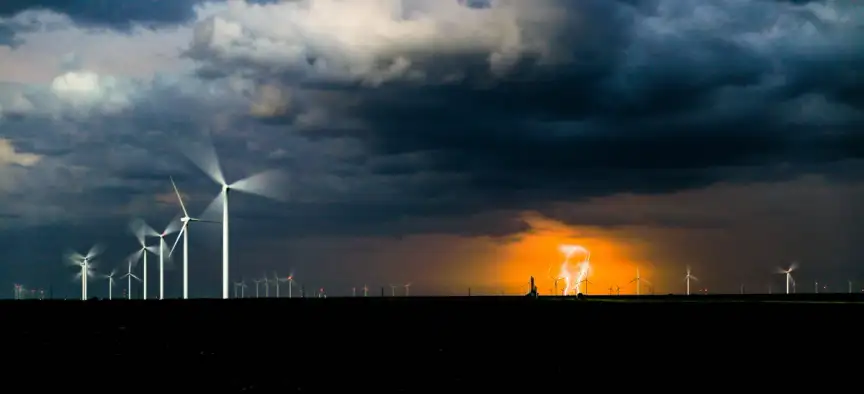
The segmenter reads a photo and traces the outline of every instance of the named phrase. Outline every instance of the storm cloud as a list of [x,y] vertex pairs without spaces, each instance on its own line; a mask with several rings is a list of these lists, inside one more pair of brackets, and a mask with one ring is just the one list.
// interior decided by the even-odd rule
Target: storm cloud
[[[710,229],[732,228],[727,219],[703,208],[675,210],[661,203],[636,209],[626,204],[716,188],[771,184],[790,185],[803,178],[824,180],[849,195],[861,178],[864,89],[864,11],[853,2],[741,0],[436,1],[429,0],[184,2],[13,2],[0,6],[0,46],[0,55],[11,59],[0,73],[0,181],[16,216],[5,221],[37,226],[82,223],[82,216],[120,223],[132,216],[173,217],[177,207],[157,202],[168,175],[174,175],[200,211],[217,191],[181,154],[186,145],[212,138],[229,178],[238,179],[266,168],[282,168],[291,174],[290,200],[279,204],[249,197],[237,199],[238,233],[266,232],[274,238],[437,235],[507,239],[531,230],[522,215],[530,210],[576,226]],[[47,37],[58,33],[105,45],[56,47]],[[120,64],[118,53],[136,58]]]

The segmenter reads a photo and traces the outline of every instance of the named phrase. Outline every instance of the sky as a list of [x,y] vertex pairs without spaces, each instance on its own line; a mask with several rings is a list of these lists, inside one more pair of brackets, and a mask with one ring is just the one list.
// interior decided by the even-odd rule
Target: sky
[[[367,284],[373,293],[410,282],[413,294],[523,294],[533,274],[542,294],[554,287],[549,272],[563,260],[559,244],[581,244],[591,251],[590,293],[633,293],[637,267],[657,293],[682,293],[687,266],[709,292],[778,291],[785,283],[776,270],[797,260],[798,290],[846,290],[849,279],[864,287],[863,251],[856,242],[864,237],[864,134],[864,9],[853,0],[469,0],[293,0],[163,1],[5,0],[0,7],[0,287],[1,297],[13,297],[13,283],[50,290],[58,297],[80,297],[80,284],[63,258],[70,249],[83,253],[96,243],[106,246],[95,271],[126,270],[127,257],[139,248],[128,223],[139,217],[160,232],[181,213],[168,177],[174,178],[192,216],[220,220],[210,203],[220,190],[192,160],[213,147],[229,182],[263,171],[281,174],[271,188],[278,200],[237,192],[231,198],[231,280],[293,273],[298,284],[345,296]],[[221,296],[221,236],[219,224],[198,223],[190,228],[190,294],[195,297]],[[181,295],[180,253],[166,265],[166,296]],[[148,257],[149,295],[157,294],[157,255]],[[108,281],[98,277],[90,280],[90,295],[107,296]]]

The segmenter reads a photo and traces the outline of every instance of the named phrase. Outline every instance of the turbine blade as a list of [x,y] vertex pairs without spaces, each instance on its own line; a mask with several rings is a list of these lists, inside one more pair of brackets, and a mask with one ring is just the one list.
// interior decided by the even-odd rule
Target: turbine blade
[[246,193],[256,195],[278,201],[287,201],[290,193],[289,184],[290,178],[286,172],[279,170],[267,170],[230,184],[230,188],[236,190]]
[[130,273],[129,276],[130,276],[134,279],[139,280],[137,281],[141,281],[141,279],[135,275]]
[[186,144],[181,148],[186,157],[201,170],[211,178],[215,182],[220,185],[225,185],[226,183],[215,149],[208,132],[206,136],[207,141],[200,143],[192,143]]
[[167,235],[175,233],[179,231],[182,225],[181,219],[182,215],[178,214],[171,220],[163,231],[162,235]]
[[138,250],[130,254],[126,259],[127,262],[131,262],[133,266],[136,266],[139,260],[142,258],[144,252],[143,248]]
[[159,235],[157,232],[142,219],[136,218],[131,220],[129,224],[129,229],[139,242],[142,247],[145,245],[145,237],[155,237]]
[[104,251],[105,247],[101,244],[97,243],[97,244],[93,245],[86,256],[87,259],[93,259],[100,255]]
[[197,221],[222,223],[217,220],[221,220],[223,212],[224,202],[223,195],[221,191],[207,206],[202,212],[196,220]]
[[690,278],[695,281],[699,281],[700,280],[696,277],[691,275]]
[[173,177],[169,177],[170,180],[173,188],[178,199],[181,209],[184,215],[184,216],[188,217],[189,216],[182,199],[182,197],[174,181],[173,182]]
[[791,272],[795,271],[798,267],[799,263],[797,261],[793,261],[790,266],[788,271]]
[[188,222],[186,222],[179,232],[174,244],[170,250],[168,257],[172,256],[173,252],[180,240],[187,228],[188,224]]

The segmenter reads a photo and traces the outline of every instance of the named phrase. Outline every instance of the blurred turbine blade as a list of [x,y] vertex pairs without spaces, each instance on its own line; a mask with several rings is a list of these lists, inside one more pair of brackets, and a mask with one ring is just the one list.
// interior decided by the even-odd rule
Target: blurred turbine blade
[[187,158],[215,182],[220,185],[225,185],[226,183],[222,170],[211,139],[209,137],[209,133],[207,133],[205,142],[184,144],[181,149]]
[[182,211],[184,215],[184,216],[188,217],[189,216],[184,203],[181,195],[173,179],[173,177],[169,177],[170,180],[173,188],[177,197]]
[[267,170],[238,181],[230,185],[231,188],[245,193],[256,195],[279,201],[287,201],[289,197],[289,179],[288,174],[283,171],[277,170]]
[[145,241],[145,237],[154,237],[160,235],[142,219],[136,218],[130,221],[129,226],[130,231],[135,235],[138,240],[140,245],[144,247]]
[[172,256],[174,250],[179,242],[181,238],[184,234],[187,228],[188,224],[188,222],[186,222],[179,232],[174,244],[171,248],[169,252],[169,257]]
[[86,256],[87,259],[93,259],[98,256],[103,252],[105,248],[102,244],[98,243],[94,245],[93,245]]
[[179,218],[183,217],[179,214],[173,218],[168,224],[162,234],[163,236],[175,233],[179,231],[182,227],[182,223]]
[[690,278],[694,280],[694,281],[698,281],[700,280],[696,277],[691,275]]
[[222,216],[224,207],[224,202],[222,192],[220,192],[208,205],[197,219],[197,220],[207,222],[216,222],[221,223]]
[[138,261],[142,258],[143,253],[143,249],[140,249],[132,253],[127,257],[126,261],[131,262],[133,266],[137,265]]
[[798,267],[798,262],[796,261],[794,262],[792,262],[790,266],[788,271],[791,272],[797,269]]

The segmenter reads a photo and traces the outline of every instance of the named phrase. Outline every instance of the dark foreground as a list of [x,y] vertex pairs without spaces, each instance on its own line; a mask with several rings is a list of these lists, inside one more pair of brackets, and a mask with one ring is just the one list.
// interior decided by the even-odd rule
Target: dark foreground
[[[127,301],[10,301],[0,304],[7,360],[29,375],[37,371],[55,371],[57,378],[35,383],[31,379],[11,384],[11,389],[76,390],[95,382],[70,384],[58,376],[74,376],[79,367],[107,374],[110,384],[122,384],[123,374],[135,373],[134,391],[144,393],[189,390],[202,393],[247,391],[272,392],[300,391],[449,392],[484,392],[533,388],[531,392],[572,388],[576,375],[603,374],[603,385],[636,384],[629,379],[610,383],[608,375],[625,373],[648,374],[679,374],[682,369],[721,373],[706,366],[734,362],[737,376],[767,382],[773,369],[782,372],[781,364],[855,357],[863,350],[859,338],[864,312],[864,298],[845,295],[792,296],[590,297],[580,300],[546,296],[536,300],[525,297],[280,299]],[[656,384],[677,379],[671,375],[660,379]]]

